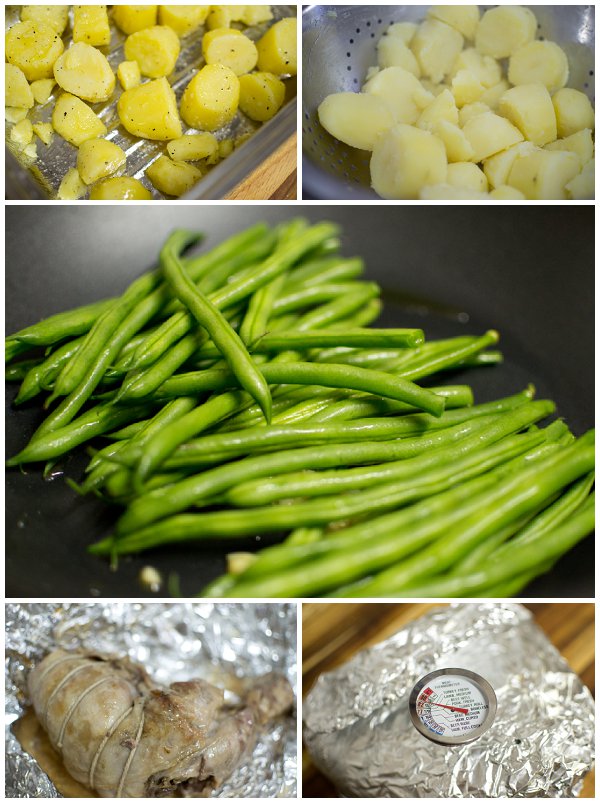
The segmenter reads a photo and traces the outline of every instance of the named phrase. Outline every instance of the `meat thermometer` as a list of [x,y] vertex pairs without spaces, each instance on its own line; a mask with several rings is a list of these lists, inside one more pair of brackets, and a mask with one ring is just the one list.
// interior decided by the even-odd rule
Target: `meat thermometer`
[[496,695],[490,683],[474,672],[459,668],[444,668],[430,673],[422,677],[413,688],[409,700],[410,715],[415,728],[424,736],[434,742],[444,745],[457,745],[469,743],[479,738],[493,723],[497,707]]

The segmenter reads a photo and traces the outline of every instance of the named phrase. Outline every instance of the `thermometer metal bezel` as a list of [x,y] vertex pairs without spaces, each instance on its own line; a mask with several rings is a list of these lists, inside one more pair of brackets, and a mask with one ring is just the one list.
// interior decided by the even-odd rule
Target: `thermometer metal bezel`
[[[458,745],[470,743],[476,740],[491,727],[494,721],[497,709],[497,699],[493,688],[490,683],[477,673],[461,668],[445,668],[431,672],[419,679],[411,691],[409,702],[409,709],[412,722],[416,729],[429,740],[442,745]],[[477,685],[488,702],[488,710],[485,719],[479,726],[463,736],[444,736],[435,733],[425,726],[417,713],[416,704],[420,691],[434,679],[444,675],[458,675],[464,677]]]

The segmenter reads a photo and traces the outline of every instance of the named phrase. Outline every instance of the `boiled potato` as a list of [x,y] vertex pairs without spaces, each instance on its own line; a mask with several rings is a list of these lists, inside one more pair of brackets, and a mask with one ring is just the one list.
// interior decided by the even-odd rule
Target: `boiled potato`
[[525,7],[519,6],[498,6],[486,11],[482,17],[477,28],[475,39],[476,49],[483,55],[487,55],[499,59],[509,57],[519,49],[534,39],[537,26],[537,21],[532,11]]
[[258,60],[258,53],[255,43],[238,30],[227,28],[217,28],[205,34],[202,40],[202,49],[206,64],[221,64],[231,69],[236,75],[240,76],[251,71],[255,67]]
[[385,102],[397,123],[414,124],[420,115],[421,111],[429,105],[433,99],[432,95],[424,89],[418,79],[411,73],[400,67],[391,67],[377,73],[363,86],[363,92],[379,96]]
[[272,118],[282,106],[285,98],[285,85],[280,79],[269,73],[258,72],[240,76],[240,91],[239,106],[243,113],[255,121],[263,122]]
[[555,140],[557,136],[556,118],[551,97],[546,87],[541,84],[524,84],[507,90],[500,99],[498,109],[500,114],[512,122],[521,132],[526,139],[539,146],[544,145]]
[[129,35],[155,25],[157,21],[157,16],[158,6],[154,5],[141,5],[137,6],[127,5],[114,5],[112,12],[113,19],[116,24],[125,34]]
[[508,71],[508,80],[514,85],[541,83],[552,93],[566,85],[569,75],[568,61],[565,53],[556,43],[547,41],[533,41],[519,49],[510,57]]
[[297,75],[297,21],[294,17],[280,20],[270,27],[268,31],[260,38],[256,45],[258,52],[258,69],[263,72],[269,72],[276,75]]
[[379,41],[377,46],[378,62],[380,68],[383,69],[393,66],[398,66],[403,68],[410,72],[418,78],[422,74],[417,59],[413,53],[400,37],[385,34]]
[[195,30],[205,23],[210,10],[210,6],[167,5],[158,7],[158,18],[161,25],[165,25],[171,28],[181,37],[186,35]]
[[26,118],[29,110],[27,108],[11,107],[6,106],[5,109],[5,118],[8,123],[17,123]]
[[506,80],[502,79],[499,83],[485,90],[480,97],[480,102],[483,103],[493,111],[497,111],[498,106],[501,96],[511,87]]
[[422,188],[427,185],[445,183],[447,171],[447,160],[443,142],[431,133],[406,124],[398,124],[377,140],[371,158],[370,167],[372,186],[377,193],[384,198],[393,199],[417,199]]
[[127,90],[139,85],[141,82],[141,74],[139,66],[136,61],[123,61],[118,65],[117,72],[118,77],[123,90]]
[[47,123],[38,123],[33,125],[33,131],[38,137],[45,145],[49,145],[52,140],[54,132],[51,124]]
[[76,200],[82,197],[87,192],[87,187],[79,175],[78,171],[74,168],[70,168],[64,176],[58,189],[56,198],[59,200]]
[[484,160],[483,165],[483,169],[490,186],[495,188],[507,184],[508,178],[513,165],[516,159],[522,156],[534,153],[538,148],[530,142],[525,141],[516,144]]
[[580,160],[581,168],[594,157],[594,144],[591,129],[583,129],[565,138],[557,140],[546,145],[546,149],[551,150],[567,150],[577,154]]
[[222,65],[214,64],[203,67],[187,86],[183,95],[180,109],[183,120],[191,127],[210,131],[217,130],[232,120],[237,111],[240,92],[240,83],[238,78],[231,69]]
[[31,83],[31,89],[36,103],[44,105],[49,99],[55,85],[55,80],[51,78],[49,79],[39,79]]
[[474,153],[472,160],[478,162],[523,140],[523,136],[520,131],[507,120],[491,112],[487,112],[473,117],[467,121],[463,128],[463,132],[473,147]]
[[416,122],[417,127],[433,132],[438,122],[444,120],[454,125],[458,125],[458,110],[453,96],[449,89],[444,88],[440,94],[422,111]]
[[476,5],[461,5],[457,6],[447,5],[431,6],[428,12],[428,16],[436,19],[446,24],[455,29],[464,36],[467,40],[473,40],[479,21],[479,7]]
[[60,35],[50,26],[40,22],[22,21],[11,27],[6,34],[5,41],[5,55],[8,62],[20,68],[28,81],[51,78],[53,74],[53,66],[55,62],[63,52],[64,46]]
[[556,115],[558,135],[560,137],[567,137],[585,128],[594,128],[594,111],[590,102],[585,94],[572,88],[564,88],[559,90],[552,96],[552,101]]
[[174,92],[167,80],[163,77],[126,90],[119,99],[117,109],[120,121],[127,131],[131,134],[153,140],[168,140],[177,138],[182,135],[182,128],[178,113],[176,100]]
[[106,179],[100,182],[93,187],[90,193],[90,200],[152,200],[152,195],[139,180],[129,177],[116,177]]
[[595,196],[595,170],[594,159],[587,163],[579,174],[568,182],[565,186],[568,196],[574,200],[592,200]]
[[219,151],[219,142],[213,134],[206,132],[198,134],[185,135],[168,143],[167,148],[168,153],[172,160],[177,161],[194,161],[211,157]]
[[502,79],[501,67],[499,63],[491,57],[480,54],[475,48],[467,48],[460,53],[453,66],[450,76],[452,79],[460,70],[467,70],[474,75],[484,88],[488,88],[497,84]]
[[488,189],[488,182],[486,176],[478,166],[471,162],[456,162],[448,165],[446,184],[472,190],[476,192],[485,193]]
[[77,160],[77,170],[82,180],[88,185],[108,176],[125,166],[126,162],[126,156],[123,150],[116,144],[106,139],[91,139],[82,143],[79,148]]
[[468,188],[455,186],[446,183],[444,184],[430,185],[426,186],[420,191],[419,198],[422,200],[486,200],[488,196],[484,193],[480,193]]
[[387,28],[386,35],[396,37],[402,40],[407,46],[410,45],[419,26],[415,23],[407,22],[400,22],[398,23],[394,23]]
[[345,92],[334,94],[325,98],[318,108],[318,115],[322,126],[333,136],[352,147],[371,151],[379,137],[394,125],[394,118],[385,101],[379,96],[374,94]]
[[148,167],[145,174],[157,190],[171,196],[179,197],[191,189],[202,176],[202,172],[196,167],[185,162],[176,162],[165,156],[161,156]]
[[251,5],[247,6],[244,6],[244,11],[240,21],[249,26],[254,26],[268,21],[273,18],[273,14],[269,5]]
[[136,32],[127,37],[124,47],[124,54],[127,61],[137,61],[142,75],[152,78],[160,78],[172,74],[180,51],[180,44],[178,36],[169,26],[157,25]]
[[86,6],[76,6],[73,7],[74,20],[73,29],[73,42],[77,43],[82,42],[94,46],[102,46],[110,44],[111,35],[107,11],[107,7],[102,5]]
[[241,5],[229,5],[225,6],[211,6],[206,21],[206,25],[209,30],[222,27],[230,27],[232,22],[241,21],[244,15],[246,7]]
[[434,129],[434,133],[441,139],[445,147],[448,162],[463,162],[471,160],[474,154],[473,147],[461,129],[457,126],[445,120],[439,120]]
[[219,142],[218,155],[220,159],[224,159],[232,153],[235,148],[244,143],[240,139],[236,140],[235,145],[233,140],[227,139]]
[[10,141],[14,143],[19,148],[23,149],[30,143],[33,137],[33,129],[31,121],[29,119],[25,118],[13,126],[10,132]]
[[488,197],[495,200],[526,200],[525,196],[518,190],[507,185],[502,185],[490,191]]
[[34,107],[34,98],[32,90],[24,74],[20,68],[11,64],[5,64],[5,106],[28,108]]
[[466,105],[476,102],[483,94],[484,88],[475,74],[468,70],[464,69],[458,71],[452,80],[452,91],[457,107],[461,108]]
[[80,146],[83,141],[104,136],[107,132],[106,127],[100,118],[80,98],[68,93],[63,93],[56,102],[52,117],[52,124],[55,131],[66,140],[76,146]]
[[56,5],[46,6],[30,5],[32,6],[22,6],[20,16],[22,21],[29,21],[37,23],[42,23],[52,28],[57,34],[62,35],[68,23],[69,6]]
[[580,171],[580,163],[577,154],[566,151],[551,151],[543,149],[538,149],[534,152],[517,158],[512,166],[507,183],[519,190],[530,200],[565,200],[567,196],[566,186]]
[[59,86],[66,91],[83,99],[92,102],[101,102],[109,99],[115,89],[115,76],[105,56],[97,49],[87,44],[81,42],[74,44],[58,58],[54,65],[54,77]]
[[463,129],[468,120],[480,114],[486,113],[491,111],[490,107],[478,100],[477,102],[463,106],[459,111],[459,126]]
[[420,25],[411,43],[411,48],[417,59],[423,75],[430,78],[434,83],[440,83],[450,73],[455,62],[463,47],[463,37],[458,31],[446,24],[435,19],[428,19]]

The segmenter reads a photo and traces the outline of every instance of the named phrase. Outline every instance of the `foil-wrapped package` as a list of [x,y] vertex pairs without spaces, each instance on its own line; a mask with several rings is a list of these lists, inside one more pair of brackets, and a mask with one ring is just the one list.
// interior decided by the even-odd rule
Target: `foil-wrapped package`
[[[164,685],[199,677],[226,689],[226,698],[235,703],[235,679],[251,679],[274,670],[284,674],[297,692],[296,629],[296,605],[280,603],[99,603],[39,603],[6,605],[5,725],[6,735],[6,797],[61,797],[52,782],[29,754],[25,752],[12,732],[11,726],[24,712],[28,704],[27,677],[29,670],[54,648],[72,650],[78,648],[116,656],[126,656],[142,665],[156,681]],[[253,753],[212,796],[261,798],[296,797],[297,771],[297,741],[295,720],[290,716],[260,735]]]
[[[330,778],[344,797],[379,797],[423,798],[576,797],[585,774],[592,768],[594,757],[594,704],[591,694],[533,621],[528,609],[516,604],[460,603],[433,610],[375,647],[360,652],[341,667],[320,677],[303,705],[304,739],[315,765]],[[497,698],[497,712],[492,725],[477,741],[451,746],[435,744],[416,730],[409,715],[409,697],[414,684],[430,672],[450,667],[472,670],[491,683]]]

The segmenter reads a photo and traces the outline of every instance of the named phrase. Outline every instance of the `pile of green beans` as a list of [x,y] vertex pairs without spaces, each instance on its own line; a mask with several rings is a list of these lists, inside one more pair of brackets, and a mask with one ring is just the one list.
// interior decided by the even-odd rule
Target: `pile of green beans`
[[[113,532],[89,547],[91,553],[112,558],[181,542],[226,543],[246,538],[249,551],[228,555],[228,571],[202,591],[205,596],[244,597],[345,596],[388,597],[510,596],[517,593],[593,530],[594,431],[576,438],[560,418],[548,423],[556,408],[550,400],[535,400],[532,386],[505,398],[476,404],[470,386],[444,383],[447,371],[501,364],[497,332],[426,341],[422,329],[374,329],[381,306],[377,284],[364,280],[362,259],[342,257],[336,226],[293,219],[274,227],[258,224],[197,255],[187,254],[203,237],[195,232],[175,230],[163,245],[156,268],[133,281],[120,296],[61,313],[11,335],[6,341],[7,381],[20,382],[14,405],[42,403],[49,414],[8,466],[56,462],[86,443],[91,457],[84,476],[67,480],[78,493],[93,493],[123,508]],[[256,550],[257,535],[268,545]]]

